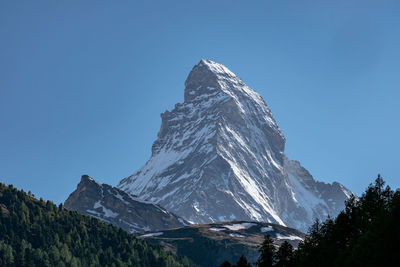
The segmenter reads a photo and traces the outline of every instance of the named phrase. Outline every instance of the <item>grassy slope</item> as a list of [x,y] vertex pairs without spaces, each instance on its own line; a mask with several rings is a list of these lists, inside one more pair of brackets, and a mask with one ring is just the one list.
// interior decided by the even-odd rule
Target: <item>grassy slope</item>
[[[250,222],[236,221],[238,222],[230,222],[196,225],[192,225],[185,227],[157,232],[147,233],[139,237],[161,246],[177,255],[185,255],[193,261],[202,266],[219,266],[223,261],[228,260],[235,263],[241,255],[245,255],[251,262],[255,262],[258,257],[258,247],[262,242],[266,233],[275,239],[277,246],[285,240],[287,240],[297,247],[299,240],[281,239],[276,238],[281,237],[295,236],[303,238],[304,234],[294,229],[267,223],[251,222],[252,225],[246,229],[233,230],[223,226],[230,225],[239,225]],[[266,232],[260,230],[266,227],[273,230]],[[153,237],[152,233],[159,233]]]

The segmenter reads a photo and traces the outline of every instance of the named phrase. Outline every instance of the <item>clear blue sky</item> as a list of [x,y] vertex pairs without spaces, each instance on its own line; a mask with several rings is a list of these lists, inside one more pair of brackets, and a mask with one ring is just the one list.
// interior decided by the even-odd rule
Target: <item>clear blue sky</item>
[[400,187],[399,167],[400,163],[400,1],[344,1],[110,1],[5,1],[0,1],[0,182],[11,184],[57,203],[64,201],[75,188],[82,174],[88,174],[101,182],[114,185],[143,165],[150,155],[152,143],[155,139],[160,126],[160,114],[183,100],[184,80],[191,69],[202,57],[223,63],[263,96],[287,138],[286,153],[293,159],[299,160],[317,179],[328,182],[337,180],[359,195],[380,172],[391,187]]

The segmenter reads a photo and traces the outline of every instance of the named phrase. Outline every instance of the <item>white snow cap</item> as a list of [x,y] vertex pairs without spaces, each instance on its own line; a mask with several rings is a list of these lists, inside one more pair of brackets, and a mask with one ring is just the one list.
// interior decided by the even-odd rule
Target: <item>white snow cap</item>
[[[167,209],[189,221],[196,223],[208,223],[235,219],[246,221],[261,221],[291,226],[305,231],[312,222],[314,217],[324,219],[329,214],[336,215],[343,206],[344,200],[348,198],[339,187],[317,183],[305,169],[286,158],[284,153],[285,139],[270,110],[262,97],[225,66],[210,60],[202,59],[190,72],[185,83],[184,102],[176,104],[173,109],[162,114],[162,122],[158,136],[152,147],[152,156],[141,169],[121,181],[118,187],[127,192],[162,205]],[[333,202],[339,203],[334,207]],[[330,202],[326,199],[335,199]]]
[[223,65],[210,60],[205,59],[201,59],[201,60],[197,66],[205,66],[211,70],[213,72],[217,74],[224,74],[233,77],[237,77],[236,75]]

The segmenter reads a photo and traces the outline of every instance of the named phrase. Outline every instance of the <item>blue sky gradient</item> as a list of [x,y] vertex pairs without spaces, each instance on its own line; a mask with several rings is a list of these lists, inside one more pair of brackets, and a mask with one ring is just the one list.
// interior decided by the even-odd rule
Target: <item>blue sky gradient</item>
[[141,167],[148,159],[161,122],[160,113],[172,109],[175,103],[183,101],[184,82],[190,70],[202,58],[214,60],[227,66],[265,99],[287,139],[286,152],[289,157],[300,161],[316,179],[328,182],[339,181],[359,195],[380,172],[390,186],[399,188],[400,114],[400,1],[226,1],[0,1],[0,181],[20,188],[57,203],[64,201],[75,188],[82,174],[88,174],[101,182],[114,185]]

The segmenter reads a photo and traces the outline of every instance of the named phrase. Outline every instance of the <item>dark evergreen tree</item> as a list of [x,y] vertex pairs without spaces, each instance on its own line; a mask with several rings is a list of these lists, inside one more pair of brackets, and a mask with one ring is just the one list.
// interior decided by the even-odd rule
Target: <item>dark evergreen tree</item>
[[294,260],[293,247],[289,242],[285,241],[284,241],[279,248],[275,255],[275,262],[276,262],[275,266],[278,267],[290,267],[294,266]]
[[399,261],[397,256],[398,246],[400,243],[400,191],[393,192],[388,186],[384,187],[384,182],[379,174],[374,184],[371,184],[358,200],[353,196],[345,203],[345,210],[340,213],[335,220],[329,219],[322,224],[318,223],[314,224],[304,241],[301,242],[295,254],[296,266],[324,266],[328,267],[333,266],[397,266]]
[[81,215],[76,212],[69,211],[55,205],[49,201],[38,200],[22,191],[19,191],[12,186],[6,186],[0,183],[0,266],[72,266],[164,266],[194,266],[186,259],[178,259],[171,254],[159,248],[154,247],[119,228],[107,224],[97,219]]
[[235,267],[251,267],[251,266],[250,262],[249,264],[245,256],[243,255],[242,255],[234,266]]
[[259,259],[257,260],[256,265],[260,267],[269,267],[273,266],[274,262],[274,257],[276,250],[273,241],[269,235],[267,235],[264,240],[260,247],[259,251],[260,253]]
[[259,249],[260,255],[256,266],[292,266],[323,267],[370,266],[398,266],[400,261],[398,257],[398,249],[400,242],[400,190],[392,191],[389,186],[384,187],[385,183],[379,174],[374,183],[369,186],[359,199],[352,195],[346,203],[344,209],[334,220],[329,218],[322,223],[317,220],[310,228],[305,238],[299,245],[297,250],[293,252],[293,248],[286,242],[282,244],[276,253],[272,239],[267,236]]
[[231,263],[228,261],[224,261],[221,265],[220,267],[232,267]]

